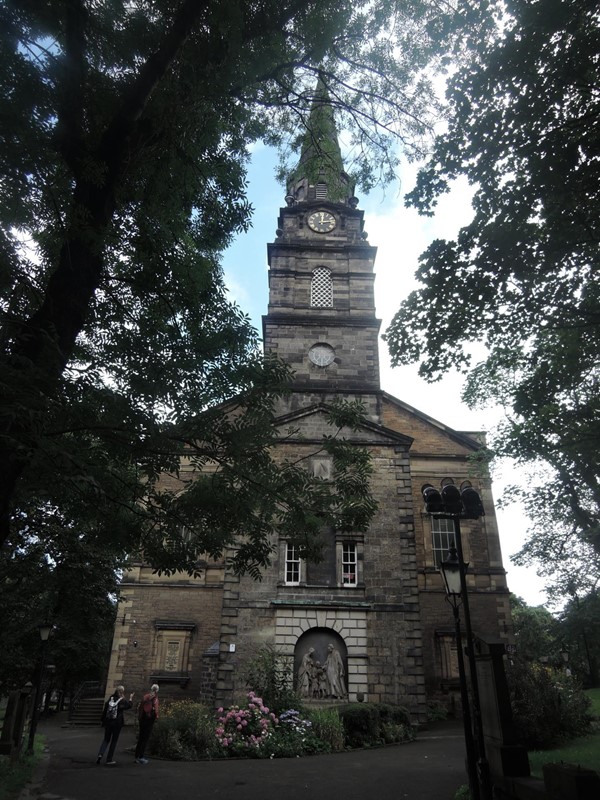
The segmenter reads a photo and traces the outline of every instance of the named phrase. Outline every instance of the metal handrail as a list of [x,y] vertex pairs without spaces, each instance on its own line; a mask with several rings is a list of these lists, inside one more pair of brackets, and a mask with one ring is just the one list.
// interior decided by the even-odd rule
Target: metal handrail
[[68,718],[71,719],[77,708],[81,700],[87,697],[96,695],[97,696],[104,696],[104,686],[98,681],[83,681],[77,688],[70,702]]

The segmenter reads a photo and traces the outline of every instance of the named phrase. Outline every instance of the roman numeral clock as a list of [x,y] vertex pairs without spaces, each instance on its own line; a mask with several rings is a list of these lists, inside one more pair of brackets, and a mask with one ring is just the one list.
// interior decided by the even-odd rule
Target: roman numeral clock
[[320,210],[310,213],[307,218],[307,223],[310,229],[318,233],[327,233],[332,231],[336,226],[336,219],[334,215],[327,211]]

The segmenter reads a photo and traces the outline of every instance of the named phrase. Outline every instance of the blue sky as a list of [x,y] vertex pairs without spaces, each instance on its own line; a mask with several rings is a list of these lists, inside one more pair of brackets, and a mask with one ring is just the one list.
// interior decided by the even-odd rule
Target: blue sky
[[[415,211],[404,208],[401,196],[412,187],[416,168],[410,165],[403,169],[401,183],[365,196],[358,192],[359,207],[365,211],[365,228],[369,235],[369,243],[377,247],[375,295],[377,316],[383,319],[382,332],[386,329],[400,302],[415,285],[414,278],[418,257],[432,239],[453,236],[459,226],[469,221],[471,192],[466,184],[458,184],[451,193],[441,199],[436,215],[431,218],[420,217]],[[259,145],[254,149],[249,170],[249,198],[254,208],[253,225],[248,233],[240,235],[225,254],[223,264],[230,295],[250,317],[254,326],[261,332],[261,316],[266,313],[268,300],[267,243],[274,241],[279,208],[284,205],[285,190],[275,179],[276,154],[269,148]],[[416,366],[391,369],[385,343],[380,342],[381,384],[383,389],[447,425],[462,431],[490,430],[501,416],[497,409],[471,411],[461,402],[462,376],[450,375],[432,386],[418,377]],[[497,512],[505,566],[508,572],[509,588],[532,605],[544,603],[543,583],[533,569],[513,566],[508,559],[523,543],[528,521],[514,505]],[[515,483],[515,470],[511,464],[497,466],[494,473],[494,496],[501,496],[504,483]]]

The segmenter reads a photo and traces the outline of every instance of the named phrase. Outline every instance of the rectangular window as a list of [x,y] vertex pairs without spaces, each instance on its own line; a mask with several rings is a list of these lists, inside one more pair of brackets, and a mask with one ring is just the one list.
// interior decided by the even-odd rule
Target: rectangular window
[[455,637],[449,634],[437,634],[438,644],[441,661],[441,677],[445,680],[454,680],[459,678],[458,657],[457,643]]
[[317,200],[322,199],[326,199],[328,195],[327,187],[327,183],[316,183],[316,190],[315,195]]
[[432,517],[432,545],[434,566],[438,567],[443,560],[445,560],[451,547],[455,547],[455,532],[453,519],[441,519]]
[[346,586],[357,586],[357,547],[355,543],[343,543],[342,550],[342,584]]
[[323,266],[318,266],[313,271],[311,281],[311,306],[318,307],[333,307],[333,280],[331,270]]
[[285,570],[285,583],[289,585],[298,585],[300,582],[300,559],[297,553],[297,547],[286,543]]

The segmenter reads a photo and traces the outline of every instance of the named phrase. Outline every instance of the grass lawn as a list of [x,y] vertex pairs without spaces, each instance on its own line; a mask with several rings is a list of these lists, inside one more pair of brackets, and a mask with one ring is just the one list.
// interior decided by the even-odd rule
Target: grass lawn
[[13,800],[18,797],[21,791],[32,778],[37,764],[39,762],[44,746],[44,739],[40,736],[36,736],[33,755],[23,755],[16,761],[11,763],[10,759],[5,756],[0,756],[0,800]]
[[600,719],[600,688],[596,688],[594,689],[590,689],[585,692],[588,696],[592,703],[591,710],[591,714],[598,719]]
[[[600,731],[572,740],[559,748],[550,750],[529,752],[529,758],[532,774],[537,777],[542,777],[542,768],[543,764],[555,762],[562,762],[579,765],[585,768],[592,769],[600,773]],[[600,719],[600,688],[585,691],[592,701],[591,713],[596,719]]]
[[573,764],[600,772],[600,733],[598,733],[576,739],[559,748],[551,750],[529,752],[529,758],[532,774],[537,777],[542,777],[542,766],[547,763],[562,762]]

